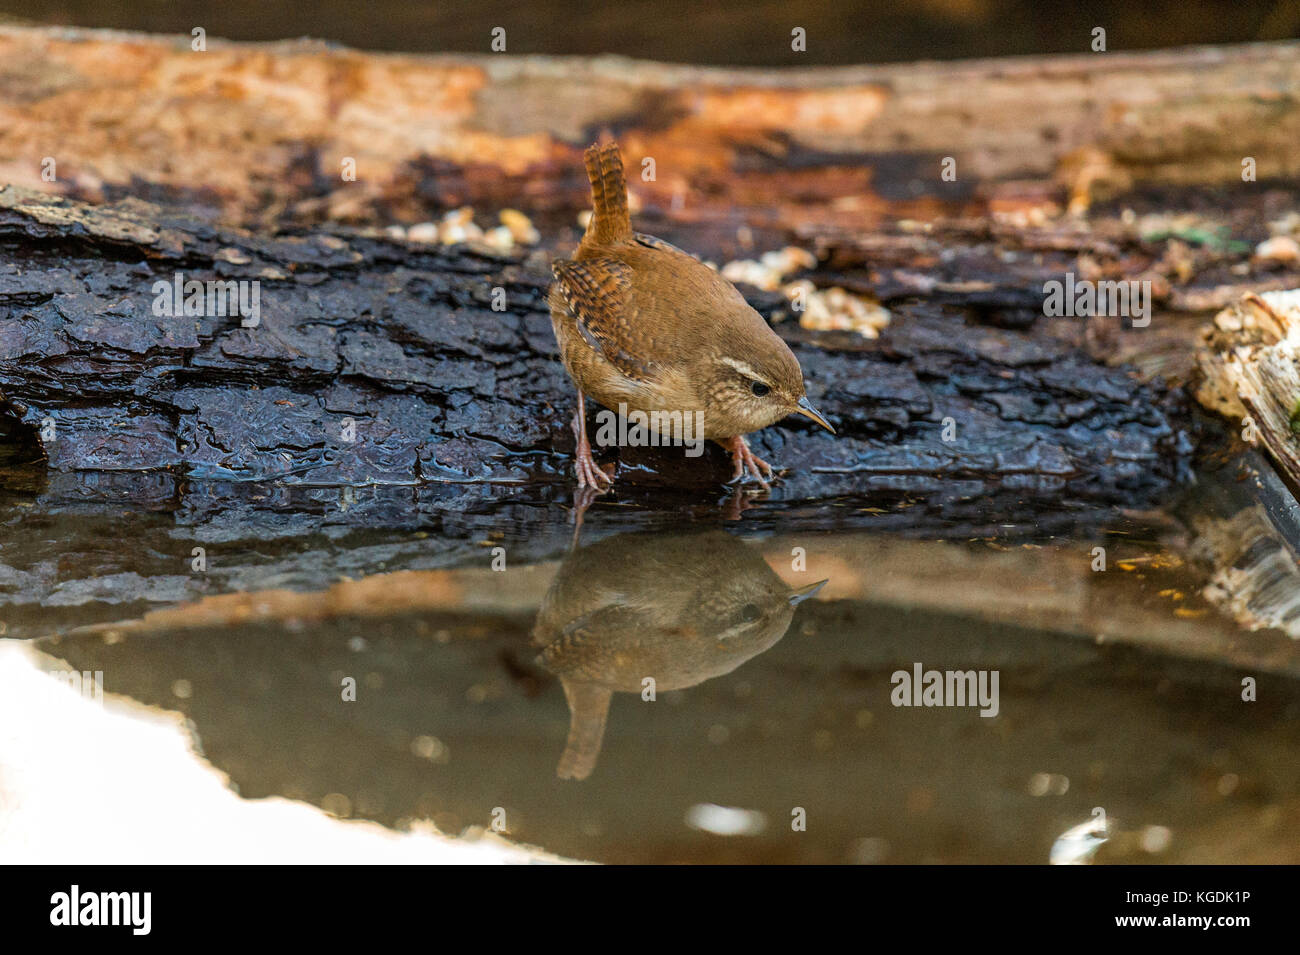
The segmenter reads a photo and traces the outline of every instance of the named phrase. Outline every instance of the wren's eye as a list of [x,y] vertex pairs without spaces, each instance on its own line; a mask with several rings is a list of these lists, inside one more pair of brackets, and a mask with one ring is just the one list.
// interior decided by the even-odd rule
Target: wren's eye
[[755,397],[764,397],[768,395],[771,390],[767,384],[753,379],[750,384],[750,390]]
[[742,621],[747,623],[758,620],[761,615],[760,608],[755,604],[751,603],[745,605],[742,609],[740,615]]

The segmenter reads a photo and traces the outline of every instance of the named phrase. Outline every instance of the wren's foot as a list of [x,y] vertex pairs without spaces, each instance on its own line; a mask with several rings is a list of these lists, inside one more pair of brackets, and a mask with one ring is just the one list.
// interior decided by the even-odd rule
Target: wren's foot
[[733,486],[731,492],[721,506],[721,514],[724,521],[742,521],[744,512],[755,507],[753,500],[764,492],[755,489]]
[[580,486],[574,490],[574,502],[572,514],[573,532],[571,543],[571,550],[578,549],[585,513],[599,496],[605,493],[605,489],[599,489],[589,486]]
[[596,464],[586,433],[585,422],[585,403],[580,392],[578,406],[573,419],[572,426],[576,441],[574,469],[580,489],[589,487],[602,491],[613,485],[613,478]]
[[732,482],[743,482],[750,475],[763,487],[770,490],[770,481],[773,475],[773,470],[771,466],[752,452],[743,436],[738,436],[718,442],[732,454],[734,467]]
[[575,453],[574,471],[577,478],[579,488],[590,488],[600,491],[607,490],[613,483],[613,478],[604,470],[598,466],[588,445],[583,444],[578,447]]

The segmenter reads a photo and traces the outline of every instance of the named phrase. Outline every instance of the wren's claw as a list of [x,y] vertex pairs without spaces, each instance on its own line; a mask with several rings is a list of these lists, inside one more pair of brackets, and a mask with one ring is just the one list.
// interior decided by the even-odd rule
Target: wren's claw
[[593,457],[585,426],[585,404],[583,395],[579,391],[577,408],[572,423],[572,427],[576,442],[574,469],[580,489],[589,487],[601,491],[608,489],[613,483],[613,477],[599,467]]
[[743,436],[736,436],[725,442],[720,442],[732,454],[734,467],[732,481],[742,483],[749,477],[753,477],[763,488],[770,489],[770,482],[774,473],[772,466],[752,452]]
[[753,502],[755,497],[760,496],[763,492],[759,490],[732,485],[732,489],[725,501],[721,505],[720,511],[724,521],[741,521],[745,511],[752,509],[756,506]]
[[574,471],[578,481],[579,488],[590,488],[600,491],[607,490],[613,483],[613,478],[597,465],[589,447],[579,447],[575,455]]
[[590,486],[581,486],[574,490],[574,504],[572,514],[572,522],[574,526],[571,544],[572,551],[578,549],[584,519],[586,512],[600,495],[606,492],[602,489],[598,490]]

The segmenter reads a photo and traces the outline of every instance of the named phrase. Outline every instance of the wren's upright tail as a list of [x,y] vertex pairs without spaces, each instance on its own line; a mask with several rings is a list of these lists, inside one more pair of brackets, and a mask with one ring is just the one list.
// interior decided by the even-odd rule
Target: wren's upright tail
[[616,143],[594,145],[585,149],[584,158],[593,197],[593,215],[582,243],[585,248],[605,246],[631,236],[631,229],[625,176],[620,152]]

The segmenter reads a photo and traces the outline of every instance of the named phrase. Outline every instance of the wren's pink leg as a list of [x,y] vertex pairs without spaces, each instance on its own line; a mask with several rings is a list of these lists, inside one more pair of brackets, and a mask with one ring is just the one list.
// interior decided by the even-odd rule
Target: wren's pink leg
[[774,473],[771,466],[752,452],[743,436],[737,436],[718,442],[732,454],[734,466],[733,481],[742,481],[746,476],[746,472],[765,488],[770,488],[769,481]]
[[742,521],[744,512],[756,506],[752,502],[755,496],[762,493],[751,488],[744,488],[737,486],[733,486],[732,490],[721,506],[721,513],[724,520],[729,521]]
[[591,447],[587,437],[585,417],[585,403],[583,394],[579,390],[577,407],[572,424],[576,442],[574,470],[578,480],[579,488],[589,487],[603,489],[613,484],[613,478],[597,466],[592,454]]

